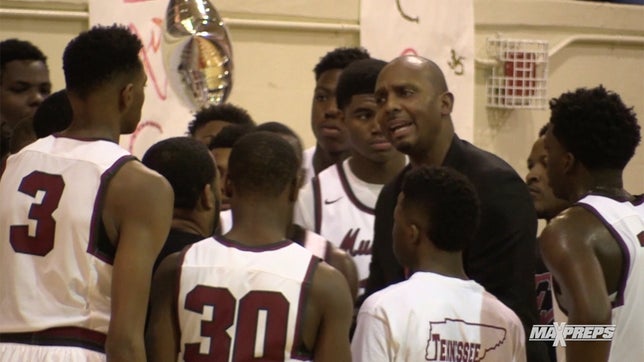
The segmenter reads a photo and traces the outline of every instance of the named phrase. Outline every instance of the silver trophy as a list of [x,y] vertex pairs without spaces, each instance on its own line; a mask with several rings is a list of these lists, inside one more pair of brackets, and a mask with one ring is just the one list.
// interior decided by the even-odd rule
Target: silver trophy
[[170,84],[174,91],[187,105],[193,111],[212,105],[217,105],[225,102],[231,92],[233,63],[232,58],[232,48],[228,32],[221,18],[213,5],[207,0],[170,0],[167,8],[164,26],[164,40],[162,44],[165,64]]

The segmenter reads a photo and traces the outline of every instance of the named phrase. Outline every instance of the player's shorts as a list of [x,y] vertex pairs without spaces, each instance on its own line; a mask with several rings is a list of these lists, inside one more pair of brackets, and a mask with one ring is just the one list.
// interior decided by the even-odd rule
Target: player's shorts
[[0,362],[23,362],[27,361],[42,362],[105,362],[107,358],[105,354],[80,347],[56,346],[48,346],[34,345],[15,343],[0,343]]

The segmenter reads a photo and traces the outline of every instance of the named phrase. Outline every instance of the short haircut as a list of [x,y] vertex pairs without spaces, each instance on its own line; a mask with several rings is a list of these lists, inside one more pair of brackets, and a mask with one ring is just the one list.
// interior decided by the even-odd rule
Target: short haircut
[[255,131],[265,131],[270,132],[281,135],[291,137],[295,140],[296,152],[301,155],[303,152],[303,146],[300,137],[291,128],[284,124],[276,121],[272,121],[270,122],[262,123],[256,127]]
[[111,26],[95,26],[79,35],[70,42],[65,49],[63,56],[63,66],[67,90],[82,98],[96,89],[122,75],[132,75],[141,70],[143,66],[138,56],[139,51],[143,48],[139,38],[131,32],[126,27],[115,24]]
[[228,163],[228,179],[234,186],[237,193],[244,194],[250,194],[265,197],[276,197],[286,190],[290,183],[297,181],[298,173],[301,165],[293,147],[283,138],[276,134],[264,131],[250,133],[239,139],[232,149]]
[[190,137],[173,137],[158,142],[150,147],[145,153],[142,159],[142,163],[149,168],[156,171],[166,178],[171,185],[175,194],[174,207],[191,210],[195,208],[205,185],[211,184],[215,178],[216,172],[215,162],[207,147],[200,142]]
[[352,62],[357,60],[369,58],[370,56],[367,50],[361,47],[339,47],[325,54],[316,65],[314,68],[315,77],[316,81],[320,78],[321,74],[327,71],[335,69],[343,69]]
[[217,120],[233,124],[241,125],[254,126],[255,123],[250,115],[244,108],[228,103],[223,104],[208,106],[196,112],[195,117],[188,125],[188,134],[194,136],[196,130],[202,127],[209,122]]
[[641,139],[640,130],[635,112],[623,103],[619,95],[606,89],[601,85],[594,88],[580,88],[572,92],[563,93],[560,97],[550,101],[552,132],[559,142],[583,164],[588,170],[601,170],[605,169],[622,170],[632,157]]
[[46,98],[38,107],[33,117],[33,128],[37,137],[42,138],[65,129],[71,124],[73,117],[73,111],[65,90],[64,89],[53,93]]
[[348,106],[351,101],[352,96],[359,94],[373,94],[378,76],[379,72],[387,63],[378,59],[369,58],[355,61],[347,66],[340,75],[336,89],[336,96],[338,108],[341,110]]
[[0,76],[5,68],[6,63],[17,60],[28,60],[41,61],[46,64],[47,58],[41,50],[30,42],[13,38],[0,42]]
[[427,229],[427,236],[436,247],[442,250],[452,252],[461,251],[472,242],[478,227],[480,215],[480,203],[476,192],[472,184],[464,175],[450,168],[430,166],[423,166],[407,172],[402,189],[404,196],[403,207],[405,211],[418,212],[426,221]]
[[546,134],[550,124],[548,123],[541,127],[541,129],[539,131],[538,136],[541,137],[545,136],[545,134]]
[[233,124],[225,127],[214,137],[212,139],[208,147],[211,150],[219,148],[232,148],[239,139],[246,134],[251,132],[254,128],[254,126]]

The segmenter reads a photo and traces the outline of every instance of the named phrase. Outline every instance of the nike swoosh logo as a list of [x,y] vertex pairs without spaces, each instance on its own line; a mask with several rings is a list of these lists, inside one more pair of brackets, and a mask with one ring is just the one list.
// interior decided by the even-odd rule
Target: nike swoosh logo
[[324,202],[325,205],[329,205],[334,203],[338,201],[344,197],[342,196],[340,196],[340,197],[334,200],[332,200],[330,201],[325,199]]

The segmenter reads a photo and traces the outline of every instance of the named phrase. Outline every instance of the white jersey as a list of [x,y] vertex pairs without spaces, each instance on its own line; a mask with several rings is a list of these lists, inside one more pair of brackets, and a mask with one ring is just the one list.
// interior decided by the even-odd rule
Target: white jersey
[[[305,249],[309,250],[315,256],[323,260],[326,258],[327,248],[328,241],[323,237],[307,229],[306,230],[303,245]],[[220,212],[220,234],[223,235],[227,233],[231,230],[233,225],[232,210],[230,209]]]
[[404,361],[526,361],[524,333],[521,322],[512,311],[477,283],[427,272],[416,272],[407,280],[390,286],[368,297],[360,309],[357,319],[357,325],[351,346],[353,362]]
[[321,235],[333,244],[351,255],[355,261],[360,282],[359,295],[363,294],[367,279],[369,275],[375,215],[373,210],[383,184],[369,184],[357,178],[350,169],[348,159],[324,170],[301,190],[294,211],[294,222]]
[[315,177],[315,171],[313,165],[313,157],[315,153],[316,145],[307,149],[303,151],[302,167],[305,172],[305,181],[304,186],[309,183],[312,178]]
[[644,197],[637,205],[627,202],[619,202],[609,198],[595,195],[588,195],[576,203],[589,210],[601,220],[617,241],[623,253],[623,271],[618,292],[612,302],[612,322],[616,327],[611,345],[609,361],[630,361],[644,357],[644,214]]
[[179,361],[200,360],[215,355],[226,361],[259,359],[280,361],[287,360],[310,359],[312,351],[304,351],[301,332],[304,305],[315,268],[318,264],[318,259],[313,257],[311,253],[295,243],[286,240],[262,247],[248,247],[222,237],[205,239],[185,249],[180,273],[178,303],[178,314],[181,333]]
[[108,182],[117,170],[126,162],[134,159],[128,152],[112,142],[101,140],[80,140],[54,136],[50,136],[35,142],[8,158],[6,168],[0,180],[0,265],[2,269],[0,276],[0,342],[20,341],[20,333],[46,330],[40,337],[34,332],[30,338],[32,344],[44,344],[57,345],[58,339],[70,340],[59,345],[75,345],[72,340],[84,340],[84,347],[102,350],[109,323],[112,271],[115,249],[107,238],[103,225],[101,211]]

